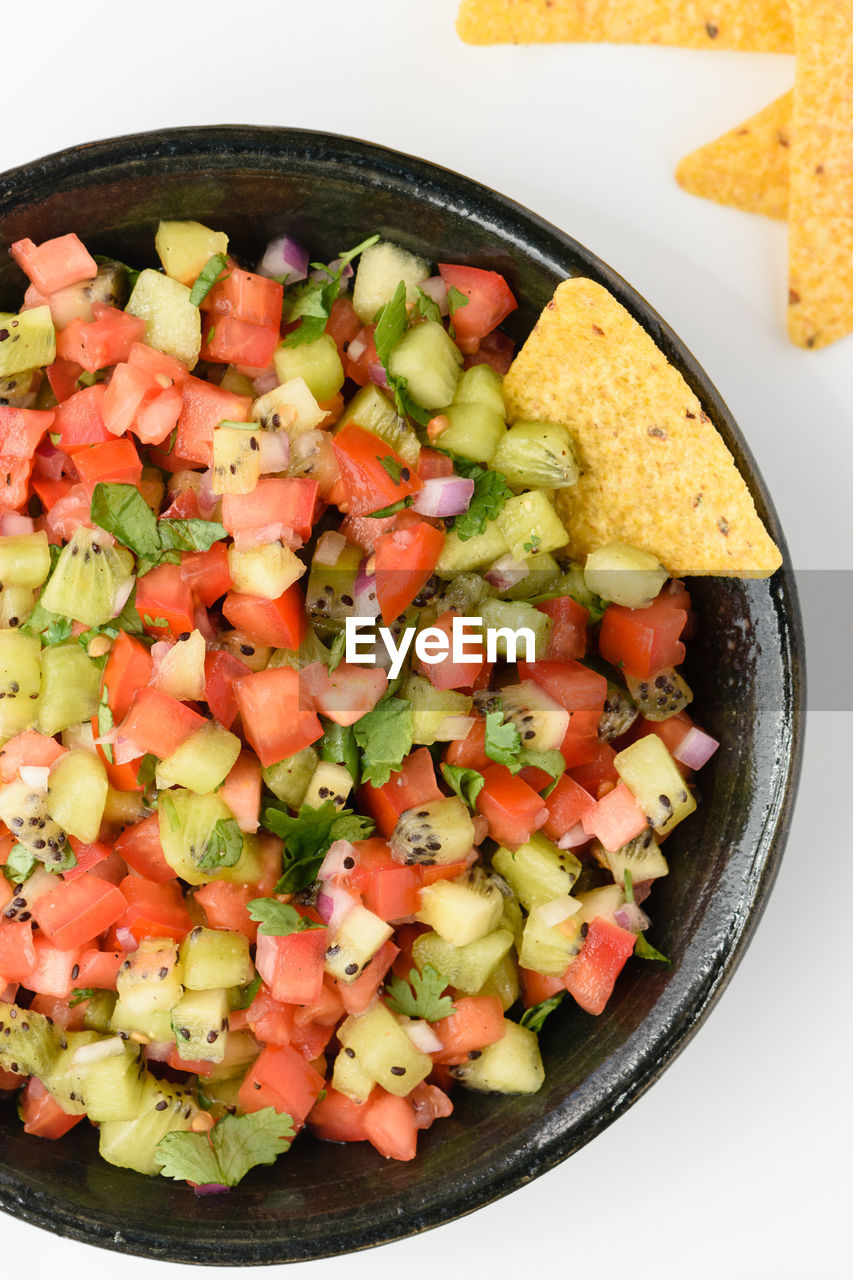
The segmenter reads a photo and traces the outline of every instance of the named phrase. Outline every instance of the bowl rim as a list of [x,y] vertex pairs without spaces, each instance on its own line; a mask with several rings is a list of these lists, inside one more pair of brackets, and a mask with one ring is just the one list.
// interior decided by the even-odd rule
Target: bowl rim
[[256,167],[274,174],[283,163],[299,162],[308,170],[335,162],[341,171],[364,176],[380,186],[406,187],[408,197],[426,201],[491,222],[498,240],[561,278],[559,262],[580,257],[591,275],[612,292],[680,370],[727,441],[737,447],[738,461],[785,561],[770,583],[770,595],[778,619],[787,722],[780,727],[778,769],[768,785],[761,836],[747,860],[748,877],[740,905],[719,953],[673,1024],[654,1040],[654,1053],[647,1052],[628,1081],[608,1090],[607,1102],[580,1138],[555,1125],[534,1147],[521,1147],[497,1169],[452,1198],[435,1196],[420,1205],[415,1221],[404,1222],[393,1204],[368,1227],[356,1225],[316,1250],[285,1239],[253,1249],[245,1233],[236,1252],[218,1232],[191,1250],[174,1235],[165,1240],[157,1230],[125,1227],[119,1217],[89,1215],[60,1198],[30,1191],[17,1185],[13,1169],[0,1168],[0,1208],[26,1222],[79,1241],[151,1258],[206,1264],[271,1264],[328,1257],[381,1244],[454,1220],[504,1196],[557,1165],[599,1133],[643,1095],[695,1035],[731,979],[757,927],[779,869],[801,770],[805,719],[805,674],[803,630],[796,585],[778,517],[754,458],[724,400],[699,362],[655,310],[616,272],[579,242],[518,202],[452,170],[377,144],[330,132],[279,127],[225,124],[161,129],[113,137],[59,150],[0,175],[0,223],[27,201],[109,175],[119,165],[123,172],[182,172],[189,158],[204,160],[211,172]]

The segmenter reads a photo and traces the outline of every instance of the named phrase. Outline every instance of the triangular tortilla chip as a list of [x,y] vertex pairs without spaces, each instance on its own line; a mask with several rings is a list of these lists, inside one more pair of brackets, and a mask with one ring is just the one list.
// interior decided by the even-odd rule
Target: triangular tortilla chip
[[696,48],[793,53],[794,49],[792,26],[787,0],[671,0],[462,0],[457,20],[457,30],[462,39],[472,44],[560,42],[600,42],[662,44]]
[[788,212],[789,184],[789,155],[792,123],[793,93],[789,91],[741,124],[682,159],[676,170],[676,177],[681,186],[692,194],[746,211],[784,220]]
[[557,505],[570,535],[569,551],[578,559],[611,542],[621,541],[653,554],[670,573],[762,577],[778,568],[782,559],[759,519],[751,497],[727,447],[678,371],[669,363],[646,332],[605,288],[585,278],[574,278],[560,284],[505,377],[504,392],[509,419],[551,420],[566,424],[574,440],[583,474],[575,487],[559,491]]
[[791,153],[789,224],[789,293],[788,328],[792,341],[803,347],[822,347],[853,330],[853,42],[853,0],[792,0],[798,51],[794,97],[794,123]]

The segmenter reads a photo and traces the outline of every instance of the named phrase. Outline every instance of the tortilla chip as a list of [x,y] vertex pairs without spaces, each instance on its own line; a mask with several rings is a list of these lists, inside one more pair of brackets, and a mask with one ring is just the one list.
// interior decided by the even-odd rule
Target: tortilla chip
[[569,552],[582,561],[590,551],[618,540],[653,554],[670,573],[765,577],[779,567],[782,557],[766,532],[729,451],[684,380],[642,328],[607,290],[586,278],[574,278],[561,283],[505,377],[504,391],[509,419],[551,420],[566,424],[574,440],[583,474],[575,487],[558,492],[557,506],[570,535]]
[[658,44],[688,47],[789,53],[795,51],[788,0],[671,0],[462,0],[457,20],[457,30],[462,39],[471,44],[562,42],[601,42]]
[[676,177],[681,186],[692,194],[746,211],[784,220],[788,213],[789,181],[789,154],[792,120],[793,94],[789,91],[735,128],[683,158],[677,167]]
[[853,0],[792,0],[798,49],[794,98],[794,124],[791,153],[789,224],[789,290],[788,329],[792,341],[803,347],[822,347],[853,330],[853,99]]

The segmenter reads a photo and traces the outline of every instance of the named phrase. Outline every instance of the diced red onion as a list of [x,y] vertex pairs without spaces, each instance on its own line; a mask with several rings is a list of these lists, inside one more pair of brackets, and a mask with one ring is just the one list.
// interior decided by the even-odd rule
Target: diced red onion
[[213,493],[213,470],[210,468],[201,474],[197,492],[198,492],[199,513],[202,519],[211,519],[220,496]]
[[[114,760],[115,764],[124,764],[139,759],[145,754],[136,743],[129,738],[116,735],[112,743]],[[105,735],[100,741],[108,740],[109,735]]]
[[359,903],[359,897],[341,885],[325,881],[317,899],[317,911],[329,928],[330,936],[335,936],[346,918]]
[[313,559],[314,563],[325,566],[332,567],[336,565],[340,556],[347,544],[347,540],[345,536],[335,531],[330,530],[323,533],[317,541]]
[[538,915],[544,927],[553,927],[558,925],[575,913],[582,905],[578,899],[574,899],[567,893],[538,907]]
[[384,390],[388,390],[390,387],[387,372],[381,362],[372,362],[368,368],[368,374],[372,383]]
[[117,617],[122,611],[129,598],[136,581],[133,577],[129,577],[126,581],[120,583],[114,590],[112,602],[112,616]]
[[485,579],[500,591],[508,590],[516,585],[529,575],[530,569],[526,562],[516,560],[511,553],[507,552],[494,562],[484,575]]
[[204,1184],[196,1184],[190,1183],[193,1188],[195,1195],[202,1196],[226,1194],[230,1192],[230,1188],[224,1185],[212,1183]]
[[358,570],[354,586],[354,596],[353,613],[355,617],[359,618],[363,617],[374,618],[380,614],[380,606],[377,598],[375,574],[366,572],[369,560],[365,559],[361,563]]
[[115,936],[119,945],[125,952],[130,953],[136,951],[138,947],[138,942],[129,926],[120,926],[116,928]]
[[21,765],[19,772],[22,780],[30,789],[40,794],[46,794],[48,787],[49,767],[45,766]]
[[360,858],[358,852],[350,842],[342,839],[333,842],[325,856],[318,873],[318,878],[322,883],[342,876],[346,874],[359,864]]
[[256,396],[260,397],[267,394],[280,385],[280,380],[276,371],[274,368],[266,370],[253,380],[253,386]]
[[41,442],[34,456],[35,472],[40,475],[50,479],[59,480],[64,472],[68,472],[70,468],[70,460],[67,454],[52,444],[53,443],[46,439]]
[[719,747],[719,742],[697,727],[693,725],[673,752],[674,758],[691,769],[699,769],[707,762]]
[[422,281],[418,287],[432,300],[436,303],[442,316],[449,314],[448,292],[447,285],[439,274]]
[[263,431],[259,437],[260,451],[260,474],[267,474],[286,471],[288,467],[290,458],[290,441],[286,431]]
[[474,493],[475,484],[474,480],[456,476],[430,478],[423,482],[423,488],[413,497],[413,509],[420,514],[433,517],[445,517],[458,515],[467,511]]
[[626,904],[613,913],[614,922],[620,927],[638,934],[648,928],[651,922],[649,918],[636,903],[636,902]]
[[[311,279],[315,279],[328,280],[332,278],[332,274],[336,274],[341,268],[341,258],[336,258],[328,264],[329,270],[322,268],[315,268],[310,271],[309,275]],[[344,294],[347,290],[349,280],[354,276],[354,269],[349,261],[343,268],[341,275],[341,287],[340,292]]]
[[436,731],[436,741],[449,741],[462,740],[467,736],[474,723],[474,716],[448,715],[441,721]]
[[557,842],[558,849],[570,849],[582,846],[590,841],[592,835],[585,832],[581,822],[577,822],[564,833]]
[[259,932],[257,938],[255,961],[255,966],[263,981],[269,986],[273,986],[278,959],[278,946],[275,937]]
[[474,844],[479,845],[488,836],[489,830],[488,820],[482,814],[476,814],[473,816],[474,836]]
[[195,605],[194,614],[194,627],[199,631],[206,642],[212,642],[216,640],[216,634],[210,620],[207,609],[199,603]]
[[633,890],[634,901],[638,905],[642,904],[649,896],[654,880],[644,880],[634,883]]
[[175,1047],[175,1042],[174,1039],[160,1042],[154,1041],[149,1042],[145,1047],[145,1055],[147,1059],[159,1062],[166,1062],[170,1056]]
[[403,1028],[411,1041],[423,1054],[430,1054],[440,1051],[443,1047],[443,1043],[438,1035],[433,1029],[428,1022],[422,1019],[417,1019],[403,1023]]
[[283,538],[285,527],[281,522],[243,529],[237,529],[233,536],[233,546],[235,551],[240,552],[279,541]]
[[29,534],[34,532],[34,523],[32,518],[10,510],[6,510],[0,516],[0,533],[4,536],[17,536]]
[[367,342],[364,338],[357,336],[347,345],[347,355],[353,361],[358,361],[367,348]]
[[308,271],[309,257],[308,250],[295,240],[286,234],[271,240],[266,248],[257,268],[257,274],[270,278],[286,277],[285,284],[289,285],[305,279]]

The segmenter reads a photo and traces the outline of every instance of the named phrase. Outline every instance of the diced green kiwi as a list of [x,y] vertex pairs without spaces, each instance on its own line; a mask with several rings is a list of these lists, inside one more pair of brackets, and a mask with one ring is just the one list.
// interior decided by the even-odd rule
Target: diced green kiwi
[[615,542],[593,551],[587,557],[584,569],[584,579],[589,589],[604,599],[629,608],[642,608],[650,604],[660,591],[668,575],[654,556],[626,544]]
[[199,1110],[195,1097],[189,1090],[150,1078],[145,1080],[145,1086],[137,1115],[130,1119],[101,1123],[99,1133],[99,1151],[103,1159],[113,1165],[132,1169],[144,1174],[154,1175],[159,1173],[160,1166],[155,1157],[157,1145],[168,1132],[189,1130]]
[[472,697],[457,690],[443,690],[435,688],[430,681],[420,675],[410,675],[403,688],[403,695],[410,704],[413,724],[413,740],[416,744],[431,745],[437,741],[449,741],[465,737],[469,727],[459,721],[470,715],[473,703]]
[[183,968],[183,983],[188,990],[201,990],[244,986],[254,978],[254,967],[250,958],[248,940],[244,935],[233,930],[211,929],[197,926],[187,936],[181,945],[181,957]]
[[387,395],[376,384],[370,383],[360,389],[346,406],[343,414],[334,427],[336,433],[349,423],[353,423],[375,434],[391,447],[407,465],[416,467],[420,452],[420,444],[414,431],[405,418],[401,417]]
[[503,915],[504,900],[498,885],[479,868],[475,867],[453,880],[439,880],[421,890],[420,907],[415,918],[429,926],[443,938],[455,946],[463,946],[484,937],[498,927]]
[[449,336],[443,325],[436,321],[428,320],[409,328],[390,353],[388,365],[389,373],[395,378],[406,378],[407,394],[426,410],[436,410],[450,404],[456,387],[463,356]]
[[451,403],[442,409],[440,418],[442,429],[435,442],[438,447],[474,461],[494,465],[493,460],[506,433],[504,416],[481,402]]
[[317,427],[326,418],[326,411],[322,409],[303,378],[298,376],[291,378],[255,401],[252,407],[251,416],[254,421],[258,421],[268,430],[285,430],[291,440]]
[[393,927],[363,906],[357,904],[346,915],[326,950],[324,968],[329,975],[344,983],[353,983],[393,933]]
[[570,893],[581,871],[581,864],[571,852],[560,849],[538,831],[514,852],[504,847],[499,848],[492,857],[492,866],[511,886],[528,912],[534,907],[546,903]]
[[109,1032],[112,1017],[116,1002],[116,993],[107,989],[97,990],[86,1000],[83,1014],[84,1020],[84,1028],[104,1033]]
[[496,996],[500,1001],[504,1012],[511,1008],[519,998],[520,990],[518,971],[518,965],[514,951],[510,949],[495,966],[481,989],[475,994],[479,996]]
[[479,607],[487,642],[487,656],[492,660],[496,657],[506,657],[513,663],[520,657],[529,661],[526,637],[522,635],[516,640],[515,635],[523,629],[530,631],[534,637],[532,647],[535,660],[542,660],[547,649],[552,620],[547,615],[525,601],[511,601],[486,598]]
[[[140,1046],[117,1035],[105,1036],[95,1033],[93,1039],[83,1043],[76,1040],[60,1056],[61,1082],[53,1075],[44,1080],[45,1085],[64,1109],[74,1114],[86,1113],[94,1122],[120,1121],[137,1114],[144,1097],[145,1082],[148,1077]],[[80,1032],[78,1036],[92,1036],[92,1032]]]
[[241,740],[215,721],[209,721],[192,734],[170,757],[158,763],[156,773],[157,787],[165,788],[177,785],[201,795],[214,791],[225,779],[239,756],[241,748]]
[[381,307],[392,299],[401,280],[406,285],[408,302],[415,301],[415,287],[429,276],[430,270],[427,260],[390,241],[380,241],[365,249],[359,256],[353,290],[353,305],[363,324],[372,323]]
[[162,1043],[170,1042],[173,1037],[171,1021],[171,1013],[169,1009],[155,1009],[148,1012],[133,1013],[127,1009],[120,997],[115,1004],[110,1021],[109,1030],[130,1035],[140,1035],[151,1041]]
[[230,821],[233,815],[219,795],[214,793],[202,795],[184,789],[177,788],[161,793],[158,806],[160,840],[166,860],[181,878],[195,886],[216,878],[236,883],[257,884],[263,873],[254,836],[244,835],[242,852],[237,864],[207,869],[199,866],[209,850],[217,823]]
[[580,472],[571,437],[566,427],[557,423],[520,421],[511,426],[499,443],[491,464],[494,469],[503,473],[511,486],[521,488],[541,488],[558,489],[570,487],[577,482]]
[[159,223],[155,238],[155,248],[166,275],[187,286],[192,286],[208,260],[216,254],[228,254],[228,236],[223,232],[215,231],[196,221],[188,220],[164,220]]
[[568,533],[549,498],[542,489],[534,489],[509,499],[497,517],[496,522],[514,558],[523,559],[526,555],[552,552],[566,545],[569,539]]
[[132,1015],[146,1015],[153,1012],[170,1010],[182,995],[182,964],[177,945],[172,938],[148,938],[142,940],[136,951],[128,955],[121,964],[117,977],[117,992],[125,1010]]
[[[527,601],[536,597],[548,594],[559,578],[561,571],[558,563],[550,553],[545,553],[526,556],[523,562],[527,569],[526,575],[513,585],[500,591],[501,598],[512,601]],[[495,570],[496,566],[492,565],[490,572]]]
[[405,1096],[432,1071],[432,1059],[417,1049],[386,1005],[379,1001],[358,1017],[349,1016],[338,1029],[338,1039],[345,1049],[352,1049],[355,1055],[354,1061],[362,1073],[396,1096]]
[[444,939],[435,931],[420,935],[413,944],[413,956],[418,967],[422,972],[427,965],[431,965],[448,980],[449,984],[466,994],[475,994],[481,990],[496,967],[514,944],[513,934],[505,928],[499,928],[484,937],[458,948]]
[[[427,802],[404,811],[399,818],[390,839],[392,855],[406,865],[441,865],[453,863],[466,857],[474,845],[474,826],[469,811],[461,799],[455,796]],[[490,890],[485,886],[485,895],[490,897]],[[472,886],[472,893],[477,896],[477,890]]]
[[190,289],[176,280],[147,268],[140,273],[126,307],[128,313],[143,319],[146,325],[145,340],[148,345],[182,361],[191,369],[197,364],[201,346],[201,319],[199,309],[190,302]]
[[0,581],[5,586],[10,585],[34,588],[40,587],[50,572],[50,553],[46,532],[41,531],[27,534],[0,536]]
[[633,883],[659,878],[668,874],[668,864],[652,832],[645,831],[625,845],[615,851],[608,851],[597,840],[593,846],[593,852],[599,862],[607,866],[617,884],[624,885],[626,870],[630,872]]
[[483,532],[463,540],[454,529],[448,531],[436,567],[436,573],[443,578],[453,578],[458,574],[487,567],[509,551],[507,542],[499,526],[496,521],[488,521]]
[[477,605],[484,599],[493,597],[496,593],[494,587],[478,574],[473,572],[461,572],[448,582],[443,582],[434,602],[436,608],[440,613],[452,608],[462,615],[467,616],[477,612]]
[[[42,369],[28,369],[0,378],[0,406],[5,406],[23,408],[32,408],[36,404],[37,396],[42,384]],[[0,327],[2,327],[2,317],[0,317]]]
[[43,1015],[0,1000],[0,1068],[23,1075],[34,1075],[42,1078],[47,1075],[58,1059],[62,1037],[56,1027]]
[[261,1051],[261,1047],[248,1031],[233,1031],[229,1030],[225,1051],[222,1061],[213,1065],[208,1080],[213,1081],[224,1080],[237,1073],[241,1080],[250,1064],[255,1061]]
[[99,757],[85,750],[70,750],[51,767],[47,797],[47,808],[50,815],[66,833],[86,843],[96,841],[100,830],[108,789],[108,781],[104,766]]
[[458,380],[453,399],[454,403],[460,404],[467,403],[483,404],[504,419],[506,415],[505,404],[502,388],[502,378],[488,364],[480,364],[463,371]]
[[330,334],[322,334],[315,341],[301,344],[295,347],[281,346],[275,352],[273,361],[280,383],[285,383],[295,377],[302,377],[317,402],[329,401],[339,392],[344,382],[344,373],[336,343]]
[[583,941],[580,927],[571,916],[561,925],[548,925],[542,920],[540,907],[534,907],[526,919],[519,955],[519,962],[523,968],[547,975],[561,976],[581,949]]
[[260,443],[261,431],[223,425],[213,428],[213,463],[212,492],[216,494],[249,494],[256,488],[260,475]]
[[570,713],[531,679],[505,686],[500,690],[505,720],[514,724],[526,748],[543,751],[559,749],[569,728]]
[[329,651],[310,626],[306,632],[305,637],[297,650],[292,650],[281,648],[275,649],[266,665],[273,668],[288,666],[296,670],[300,670],[304,667],[315,662],[328,662]]
[[348,797],[353,787],[353,777],[344,765],[323,760],[318,765],[309,785],[302,803],[318,808],[324,803],[331,800],[337,809],[342,809],[346,806]]
[[362,548],[348,543],[341,551],[334,566],[320,563],[314,555],[306,587],[306,606],[309,618],[317,634],[323,639],[332,639],[344,626],[346,617],[353,615],[354,609],[356,576],[364,554]]
[[465,1087],[476,1091],[515,1094],[536,1093],[544,1082],[545,1074],[537,1038],[534,1032],[505,1018],[505,1033],[503,1037],[483,1050],[477,1058],[450,1068],[450,1073]]
[[63,549],[39,600],[44,609],[81,622],[92,628],[110,621],[115,616],[117,595],[126,587],[133,574],[133,557],[121,546],[105,545],[99,532],[80,525]]
[[0,629],[0,716],[0,740],[5,741],[37,723],[39,711],[41,646],[39,638],[23,634],[15,628]]
[[315,774],[319,758],[315,749],[309,746],[294,755],[263,769],[264,782],[277,798],[296,810],[302,803],[311,779]]
[[646,679],[625,676],[626,684],[638,710],[647,720],[659,722],[677,714],[693,701],[693,692],[680,674],[670,666],[655,673]]
[[638,708],[627,687],[608,678],[607,692],[598,727],[598,739],[603,742],[610,742],[627,732],[635,722],[639,714]]
[[39,729],[44,735],[52,736],[71,726],[90,719],[99,710],[101,671],[89,658],[82,646],[76,643],[46,646],[42,653],[39,710]]
[[342,1048],[335,1059],[331,1083],[334,1089],[359,1103],[365,1102],[375,1086],[375,1080],[360,1067],[353,1048]]
[[224,1057],[228,1036],[229,1016],[227,993],[224,988],[187,991],[170,1011],[179,1055],[187,1060],[221,1062]]
[[43,305],[0,319],[0,378],[27,370],[51,365],[56,357],[55,331],[49,306]]
[[696,809],[696,802],[667,747],[656,734],[650,734],[637,740],[615,756],[613,763],[621,779],[629,789],[656,832],[666,834]]
[[16,628],[27,621],[32,613],[36,602],[37,594],[32,588],[5,585],[0,590],[0,628]]

